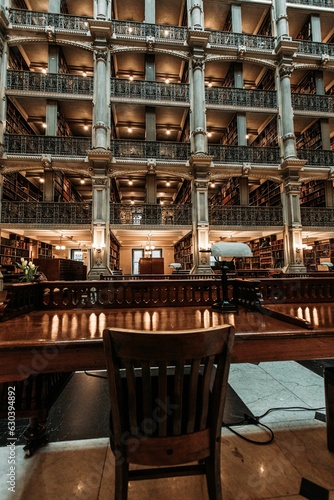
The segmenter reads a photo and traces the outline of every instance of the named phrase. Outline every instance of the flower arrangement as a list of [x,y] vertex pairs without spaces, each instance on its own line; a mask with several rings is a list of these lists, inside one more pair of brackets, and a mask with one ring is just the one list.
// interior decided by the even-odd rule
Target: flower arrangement
[[19,268],[23,270],[24,274],[20,279],[20,281],[25,282],[31,282],[35,280],[35,277],[37,272],[38,266],[36,266],[30,260],[29,262],[22,257],[21,258],[21,263],[16,263]]

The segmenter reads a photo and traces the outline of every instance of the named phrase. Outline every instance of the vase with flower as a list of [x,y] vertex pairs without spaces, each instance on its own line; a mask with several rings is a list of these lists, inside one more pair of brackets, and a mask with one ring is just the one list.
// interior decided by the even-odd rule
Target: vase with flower
[[31,261],[29,261],[22,257],[21,256],[20,263],[16,263],[19,268],[23,270],[23,276],[21,276],[20,281],[23,282],[32,282],[36,280],[37,276],[36,277],[38,267]]

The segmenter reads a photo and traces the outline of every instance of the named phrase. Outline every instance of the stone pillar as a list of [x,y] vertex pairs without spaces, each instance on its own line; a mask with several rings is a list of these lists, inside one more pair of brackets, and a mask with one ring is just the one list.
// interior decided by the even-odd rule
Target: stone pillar
[[92,280],[99,279],[101,274],[112,274],[109,267],[110,251],[110,229],[109,225],[110,215],[110,178],[108,175],[108,168],[111,163],[111,156],[109,152],[92,150],[88,152],[88,157],[93,166],[91,169],[94,173],[92,180],[92,237],[91,260],[91,268],[88,274],[88,279]]
[[206,114],[205,109],[205,93],[204,70],[204,51],[195,49],[193,51],[193,56],[190,63],[191,67],[190,93],[191,97],[191,118],[190,122],[191,126],[191,151],[196,154],[207,154]]
[[285,259],[284,266],[285,272],[298,273],[302,273],[306,272],[306,268],[304,264],[302,245],[302,230],[300,204],[300,191],[301,185],[299,173],[306,163],[304,160],[291,160],[282,163],[283,177],[283,206],[284,228],[284,239]]
[[54,172],[52,166],[52,162],[51,155],[43,155],[41,161],[44,171],[43,197],[43,201],[48,202],[54,202]]
[[108,0],[95,0],[94,5],[94,16],[96,19],[105,20],[108,18],[108,11],[109,13],[108,4],[109,4]]
[[156,0],[145,0],[145,23],[149,23],[153,24],[155,23],[156,13]]
[[58,15],[61,11],[61,0],[49,0],[48,5],[48,11],[51,13],[58,13]]
[[[3,138],[5,130],[6,120],[6,98],[5,94],[7,75],[8,50],[8,46],[3,37],[0,37],[0,144],[3,144]],[[0,10],[0,21],[1,23],[2,14]]]
[[203,30],[204,28],[203,9],[203,1],[201,0],[188,0],[188,25],[191,30]]
[[190,160],[190,164],[193,169],[192,203],[193,235],[193,253],[194,265],[191,274],[210,274],[213,272],[210,266],[210,252],[204,250],[209,250],[209,225],[208,194],[209,170],[212,165],[212,157],[205,155],[193,155]]
[[109,81],[107,69],[108,65],[108,54],[107,47],[105,46],[94,51],[95,60],[94,75],[94,109],[93,142],[94,148],[106,150],[108,147],[109,142],[108,131],[108,111],[110,108],[110,102],[108,98],[109,93],[107,87]]
[[286,4],[286,0],[275,0],[275,17],[277,37],[277,44],[275,50],[278,57],[278,63],[277,86],[279,109],[280,126],[281,136],[281,144],[282,155],[284,159],[295,158],[297,157],[294,131],[293,114],[290,79],[293,69],[293,58],[298,48],[298,42],[292,40],[289,34],[288,20]]
[[240,199],[240,205],[243,206],[248,206],[249,204],[249,188],[248,177],[247,175],[243,175],[243,176],[239,178]]

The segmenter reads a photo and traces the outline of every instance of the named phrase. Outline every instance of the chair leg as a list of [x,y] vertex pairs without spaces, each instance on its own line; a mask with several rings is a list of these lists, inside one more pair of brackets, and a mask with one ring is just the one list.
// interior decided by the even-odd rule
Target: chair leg
[[115,491],[114,500],[127,500],[128,496],[128,480],[129,464],[125,461],[115,465]]
[[221,443],[220,438],[218,443],[215,443],[215,451],[213,455],[209,457],[206,461],[206,475],[207,487],[210,500],[222,500],[221,470]]

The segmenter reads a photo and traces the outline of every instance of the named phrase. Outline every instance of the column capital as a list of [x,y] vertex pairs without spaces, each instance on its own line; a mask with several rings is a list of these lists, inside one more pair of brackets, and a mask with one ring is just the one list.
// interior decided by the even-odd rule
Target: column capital
[[292,175],[298,175],[299,177],[299,174],[303,169],[307,161],[307,160],[300,159],[296,158],[289,158],[284,160],[280,167],[285,177]]
[[95,167],[99,168],[104,167],[108,168],[112,162],[112,154],[110,151],[102,149],[92,149],[94,150],[89,150],[87,153],[89,162],[90,162],[93,167]]

